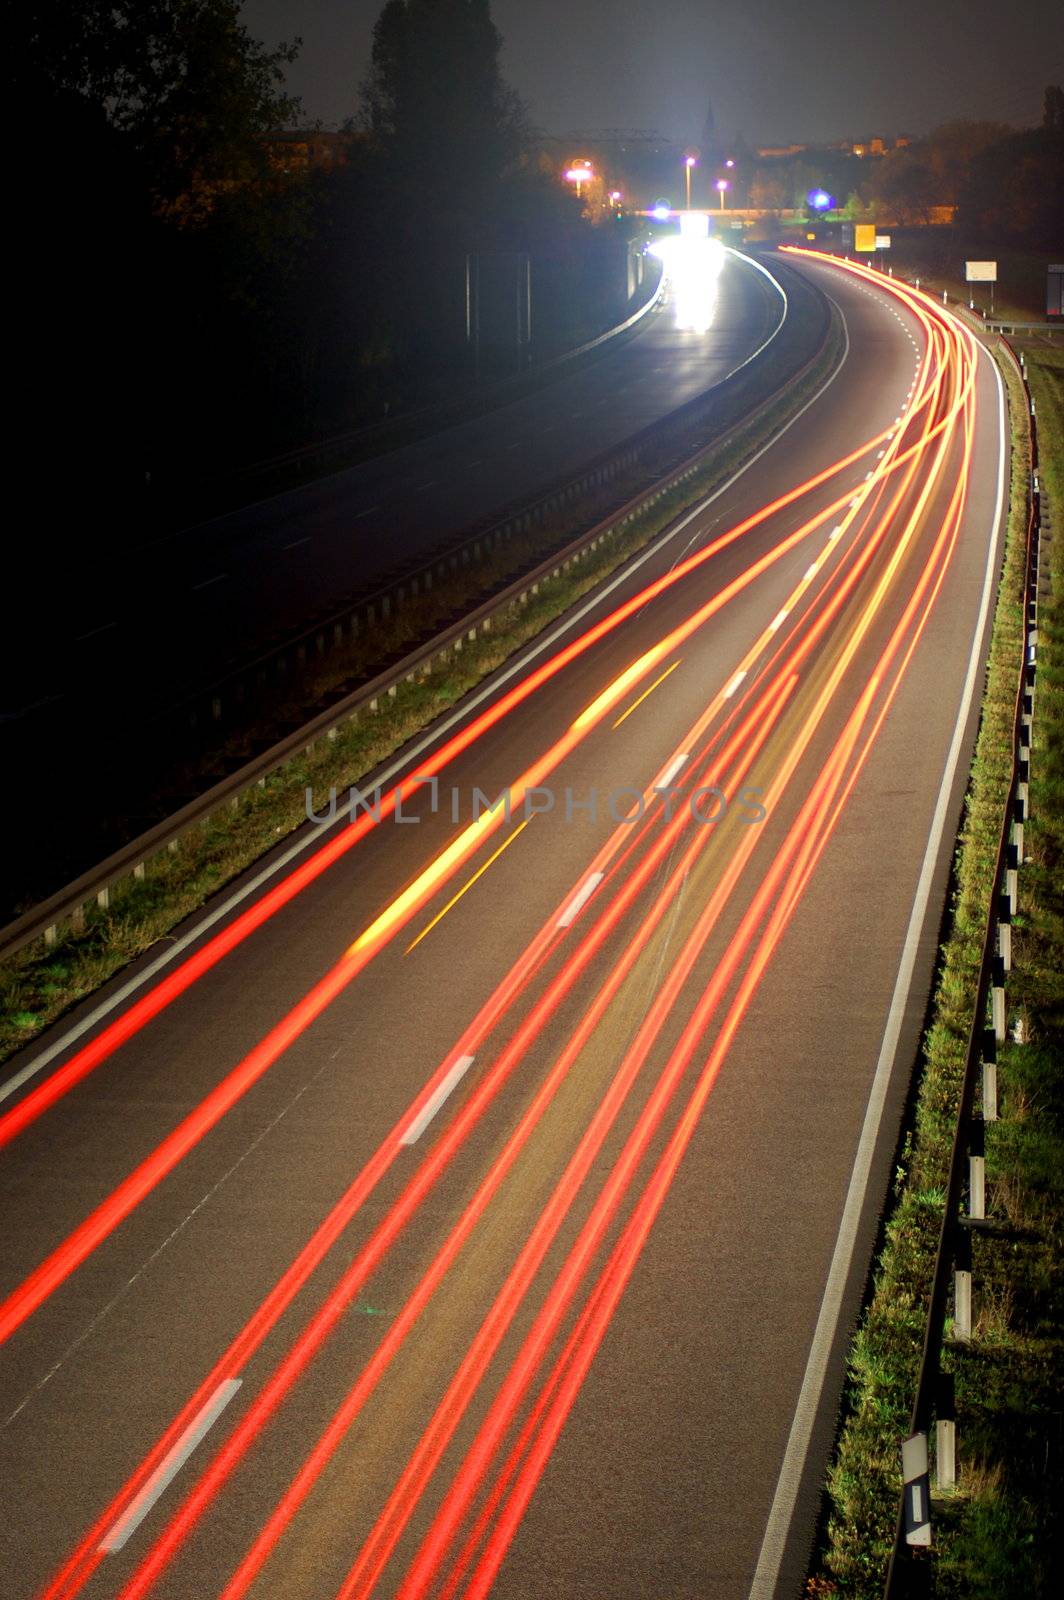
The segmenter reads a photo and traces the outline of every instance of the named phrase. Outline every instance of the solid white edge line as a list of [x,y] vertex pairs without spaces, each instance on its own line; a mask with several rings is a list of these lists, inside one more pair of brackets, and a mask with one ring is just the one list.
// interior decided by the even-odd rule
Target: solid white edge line
[[989,352],[979,345],[991,364],[998,384],[999,450],[997,495],[980,606],[954,733],[942,778],[891,1001],[887,1023],[872,1084],[828,1276],[774,1496],[749,1594],[749,1600],[773,1600],[822,1393],[831,1349],[837,1334],[845,1288],[851,1271],[858,1227],[864,1204],[913,973],[950,806],[951,796],[981,666],[986,622],[996,582],[1008,455],[1003,383]]
[[416,1142],[469,1069],[475,1059],[475,1055],[461,1055],[455,1062],[419,1113],[413,1119],[399,1139],[400,1145],[409,1146]]
[[728,683],[723,692],[723,698],[730,698],[737,690],[747,675],[746,670],[742,669],[734,674],[732,678]]
[[604,874],[599,871],[590,873],[585,881],[569,902],[559,917],[556,924],[556,928],[568,928],[587,902],[594,891],[603,880]]
[[[826,380],[791,418],[733,474],[642,551],[625,562],[607,582],[593,591],[584,603],[566,615],[482,685],[468,695],[454,711],[438,722],[379,774],[374,785],[384,789],[422,755],[513,678],[522,674],[537,657],[550,649],[645,564],[652,559],[722,495],[729,491],[800,419],[832,385],[850,357],[850,342],[844,314],[832,295],[827,295],[843,321],[844,347],[840,359]],[[328,826],[312,826],[287,849],[197,922],[196,926],[166,946],[164,951],[0,1086],[0,1104],[134,994],[239,905],[251,897],[313,845],[322,841],[329,828],[344,824],[341,817]]]
[[122,1549],[240,1388],[243,1380],[238,1377],[223,1381],[189,1424],[140,1491],[104,1537],[98,1548],[101,1553],[114,1554]]

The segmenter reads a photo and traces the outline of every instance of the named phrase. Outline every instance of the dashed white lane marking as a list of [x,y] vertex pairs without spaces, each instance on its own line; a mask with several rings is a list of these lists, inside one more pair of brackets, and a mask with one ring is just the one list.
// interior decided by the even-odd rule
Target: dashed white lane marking
[[435,485],[439,481],[436,479],[429,480],[415,487],[412,492],[415,493],[419,493]]
[[729,682],[723,693],[723,698],[728,698],[732,696],[745,678],[747,674],[745,669],[737,672]]
[[844,531],[841,524],[835,527],[829,536],[829,542],[832,542],[838,539]]
[[109,621],[75,637],[75,642],[84,642],[110,630],[117,628],[118,624],[117,621]]
[[416,1142],[475,1061],[475,1055],[463,1055],[457,1059],[424,1106],[407,1127],[399,1141],[400,1145],[409,1146]]
[[668,766],[655,782],[653,788],[667,788],[689,758],[689,753],[685,752],[678,755]]
[[816,574],[818,570],[818,565],[815,561],[807,569],[803,575],[803,582],[809,582]]
[[381,509],[380,503],[376,505],[356,514],[354,520],[360,520],[368,516]]
[[198,583],[191,586],[190,592],[195,592],[206,588],[225,580],[228,575],[223,572],[212,576]]
[[567,928],[573,921],[604,877],[603,872],[592,872],[570,901],[561,914],[556,924],[557,928]]
[[305,537],[295,540],[283,546],[283,550],[287,551],[296,549],[311,542],[309,535]]
[[774,632],[780,627],[790,612],[790,606],[780,610],[769,625],[769,631]]
[[112,1554],[121,1550],[240,1388],[243,1379],[231,1378],[223,1381],[190,1423],[133,1500],[102,1540],[99,1549],[102,1553]]

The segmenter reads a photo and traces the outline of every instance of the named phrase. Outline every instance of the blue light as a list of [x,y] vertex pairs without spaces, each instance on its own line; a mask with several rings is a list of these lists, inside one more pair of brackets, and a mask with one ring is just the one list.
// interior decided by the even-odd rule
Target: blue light
[[822,211],[833,207],[834,203],[833,197],[821,188],[810,191],[807,198],[810,205],[813,209]]

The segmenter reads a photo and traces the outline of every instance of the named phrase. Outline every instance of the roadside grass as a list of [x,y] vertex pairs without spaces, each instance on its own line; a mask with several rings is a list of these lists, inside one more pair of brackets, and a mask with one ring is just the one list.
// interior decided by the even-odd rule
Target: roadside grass
[[[999,1051],[999,1121],[986,1126],[988,1216],[994,1229],[973,1237],[974,1330],[969,1344],[946,1342],[942,1367],[954,1375],[958,1423],[957,1489],[933,1494],[934,1545],[923,1575],[932,1600],[972,1600],[1057,1593],[1064,1493],[1061,1372],[1064,1355],[1064,535],[1056,530],[1043,547],[1052,585],[1041,597],[1031,796],[1008,1000],[1013,1038]],[[899,1447],[909,1428],[984,925],[1011,757],[1011,722],[1022,638],[1027,416],[1021,390],[1007,367],[1012,425],[1012,491],[1005,560],[995,617],[980,730],[954,868],[954,891],[931,1022],[926,1035],[912,1129],[906,1136],[868,1304],[851,1348],[839,1438],[827,1482],[827,1519],[807,1593],[881,1597],[895,1533],[900,1488]],[[1043,484],[1058,517],[1064,517],[1064,350],[1026,350],[1039,421]]]
[[919,275],[923,289],[940,294],[945,288],[953,302],[974,300],[977,309],[990,311],[990,284],[983,282],[967,283],[962,276],[964,260],[992,256],[997,258],[998,276],[993,295],[995,315],[1035,322],[1044,319],[1045,269],[1049,258],[1045,253],[997,247],[989,252],[985,246],[956,238],[952,229],[929,228],[892,231],[893,245],[886,258],[896,274]]
[[[839,358],[842,328],[834,316],[827,343],[807,375],[709,456],[695,476],[662,497],[580,563],[543,582],[527,602],[493,618],[490,628],[415,681],[403,681],[379,701],[376,713],[366,709],[297,758],[183,836],[176,850],[162,852],[146,864],[144,878],[124,880],[113,892],[109,907],[88,907],[81,930],[65,924],[51,950],[38,940],[0,962],[0,1061],[6,1060],[63,1014],[179,927],[180,923],[306,823],[306,792],[312,791],[316,810],[323,811],[333,786],[341,797],[351,786],[361,784],[388,759],[657,536],[684,511],[738,470],[816,390]],[[374,650],[410,648],[396,631],[374,635]],[[336,694],[340,686],[330,672],[316,683],[315,692]],[[239,756],[242,741],[237,741],[224,753]],[[487,581],[491,568],[477,569]]]

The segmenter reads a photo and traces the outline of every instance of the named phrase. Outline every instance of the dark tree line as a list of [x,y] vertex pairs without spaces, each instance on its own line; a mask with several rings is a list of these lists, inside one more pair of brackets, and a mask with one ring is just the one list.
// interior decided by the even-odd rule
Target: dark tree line
[[299,108],[285,93],[284,76],[299,41],[270,50],[248,35],[236,0],[39,0],[24,15],[16,84],[35,131],[17,186],[21,312],[31,339],[22,381],[32,452],[41,466],[63,461],[50,486],[57,539],[91,551],[68,535],[75,513],[102,519],[104,541],[138,541],[166,513],[168,488],[434,398],[465,377],[464,276],[466,254],[532,253],[537,281],[537,331],[548,345],[602,324],[623,302],[616,237],[587,223],[574,199],[533,157],[523,110],[499,73],[500,40],[486,0],[387,0],[376,25],[369,80],[353,89],[346,162],[333,170],[285,172],[270,157],[266,133],[297,123]]

